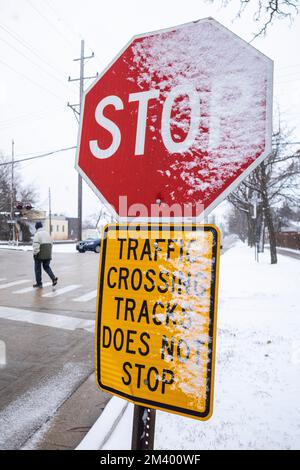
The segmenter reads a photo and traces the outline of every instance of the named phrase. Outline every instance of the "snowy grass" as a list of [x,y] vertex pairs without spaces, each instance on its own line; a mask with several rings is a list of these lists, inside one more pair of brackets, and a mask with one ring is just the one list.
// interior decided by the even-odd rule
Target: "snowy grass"
[[[215,384],[215,399],[213,416],[207,423],[163,412],[157,411],[155,442],[155,449],[300,449],[300,326],[299,297],[300,261],[279,255],[279,264],[270,266],[268,250],[260,256],[260,263],[255,262],[254,251],[240,243],[225,253],[221,258],[216,371]],[[131,444],[132,411],[133,406],[129,404],[117,428],[103,449],[129,449]]]

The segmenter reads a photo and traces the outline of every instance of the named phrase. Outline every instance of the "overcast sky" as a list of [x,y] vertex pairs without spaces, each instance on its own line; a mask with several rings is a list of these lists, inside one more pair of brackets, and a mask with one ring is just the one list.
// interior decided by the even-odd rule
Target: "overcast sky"
[[[15,142],[16,159],[76,145],[78,124],[66,102],[78,103],[78,82],[68,83],[68,75],[74,78],[79,76],[79,63],[72,60],[80,55],[80,39],[86,39],[86,54],[95,53],[95,58],[86,62],[86,75],[93,75],[106,67],[133,35],[168,27],[206,17],[210,15],[248,42],[259,28],[253,19],[253,12],[249,8],[240,19],[235,19],[240,0],[233,0],[228,8],[220,8],[221,1],[212,3],[200,0],[113,0],[109,1],[95,0],[0,0],[0,151],[5,155],[10,155],[12,137]],[[266,37],[256,39],[252,45],[274,60],[275,69],[274,84],[274,108],[280,107],[281,117],[294,130],[293,141],[300,141],[300,93],[299,89],[300,71],[299,45],[300,41],[300,17],[296,17],[291,26],[288,20],[276,22],[269,30]],[[48,188],[51,187],[53,212],[77,216],[77,174],[74,168],[75,150],[19,164],[22,176],[26,183],[35,185],[40,195],[38,206],[47,209]],[[99,209],[99,202],[88,187],[84,186],[84,218]],[[86,87],[92,82],[86,81]]]

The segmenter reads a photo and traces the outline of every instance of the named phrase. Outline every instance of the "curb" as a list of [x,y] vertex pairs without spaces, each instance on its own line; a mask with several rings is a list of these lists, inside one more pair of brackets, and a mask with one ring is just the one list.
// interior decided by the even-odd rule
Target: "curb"
[[31,246],[23,245],[17,246],[1,245],[0,248],[0,250],[20,251],[29,252],[27,251],[32,251],[32,247]]
[[113,433],[124,414],[128,406],[129,402],[114,396],[108,403],[100,416],[80,443],[75,450],[100,450],[106,443]]

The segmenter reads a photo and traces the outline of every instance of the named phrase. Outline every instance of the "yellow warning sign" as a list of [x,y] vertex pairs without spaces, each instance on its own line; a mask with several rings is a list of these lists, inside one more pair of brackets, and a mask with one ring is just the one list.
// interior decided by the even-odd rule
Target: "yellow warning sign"
[[99,273],[97,325],[96,330],[96,358],[97,382],[102,389],[140,405],[180,414],[204,420],[209,418],[212,413],[215,349],[217,296],[220,237],[217,227],[210,225],[169,225],[153,224],[110,224],[104,230],[101,251]]

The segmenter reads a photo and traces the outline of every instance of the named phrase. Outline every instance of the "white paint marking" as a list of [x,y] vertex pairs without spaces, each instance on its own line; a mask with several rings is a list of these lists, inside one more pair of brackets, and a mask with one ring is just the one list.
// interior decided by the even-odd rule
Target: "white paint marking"
[[24,284],[25,283],[30,282],[30,280],[26,279],[27,280],[22,280],[10,282],[5,284],[0,285],[0,289],[3,289],[15,286],[16,285]]
[[43,294],[42,297],[44,297],[49,298],[56,297],[65,293],[69,292],[78,288],[82,286],[80,285],[70,285],[68,286],[67,286],[46,294]]
[[81,296],[77,298],[73,299],[73,301],[78,302],[86,302],[90,300],[95,299],[97,295],[97,290],[92,290],[94,291],[88,292],[88,293]]
[[[21,289],[13,292],[13,294],[22,294],[34,291],[40,291],[40,289],[38,288],[29,287],[27,288]],[[47,287],[52,285],[52,283],[50,282],[46,283],[45,284],[44,282],[43,287]]]
[[0,282],[5,281],[6,281],[6,278],[0,278]]
[[8,320],[24,322],[42,326],[44,326],[73,331],[77,329],[83,329],[92,333],[94,329],[94,320],[88,320],[84,319],[60,315],[26,310],[0,306],[0,318]]

